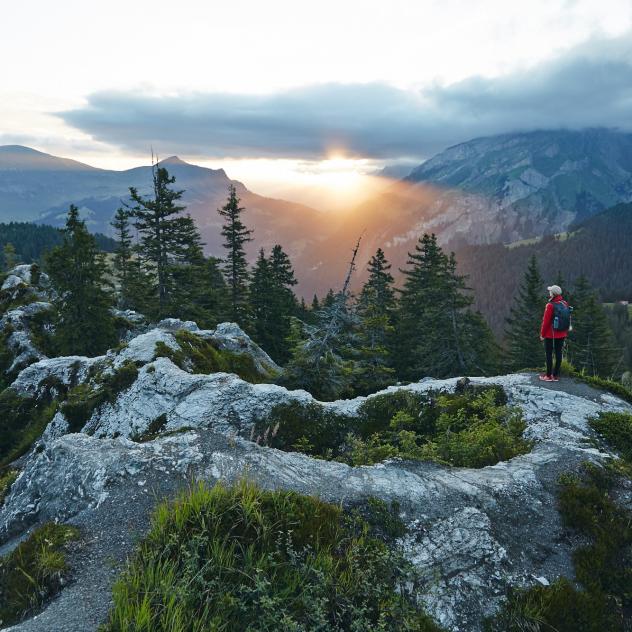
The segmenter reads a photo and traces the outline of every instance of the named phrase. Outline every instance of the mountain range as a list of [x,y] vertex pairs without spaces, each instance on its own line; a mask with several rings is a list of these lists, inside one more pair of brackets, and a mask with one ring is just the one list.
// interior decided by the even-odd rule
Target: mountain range
[[[363,281],[365,264],[379,246],[396,269],[405,265],[408,255],[423,232],[436,232],[442,245],[458,251],[472,245],[508,244],[564,232],[617,203],[632,201],[632,135],[608,129],[539,130],[476,139],[448,148],[412,170],[403,179],[394,179],[403,172],[383,172],[392,178],[386,187],[356,207],[333,215],[301,204],[257,195],[240,182],[230,180],[224,171],[195,166],[173,156],[161,162],[176,179],[176,187],[185,190],[183,201],[199,226],[209,253],[221,254],[220,218],[216,210],[224,203],[229,184],[234,184],[245,208],[244,222],[255,231],[248,253],[253,257],[257,249],[281,242],[294,261],[300,283],[299,292],[307,297],[340,286],[354,243],[362,235],[355,285]],[[21,146],[0,146],[0,220],[27,220],[61,226],[69,203],[76,203],[91,230],[110,233],[109,221],[118,206],[127,198],[129,186],[135,186],[143,194],[150,193],[151,175],[149,166],[120,171],[98,169],[70,160],[55,157]]]
[[[1,146],[0,151],[0,221],[33,221],[58,227],[63,226],[69,204],[74,203],[91,231],[112,234],[110,223],[116,210],[123,202],[129,200],[129,186],[136,187],[141,195],[150,195],[152,186],[151,166],[144,166],[122,171],[98,169],[82,163],[52,156],[23,146]],[[310,239],[319,239],[322,212],[301,204],[260,196],[246,188],[241,182],[229,179],[223,169],[211,169],[189,164],[174,156],[160,161],[176,179],[175,187],[184,190],[183,202],[199,227],[208,253],[220,254],[222,239],[220,232],[221,218],[216,210],[226,202],[229,184],[233,184],[247,212],[245,220],[255,232],[256,242],[250,243],[250,253],[253,257],[259,247],[269,247],[276,243],[282,243],[290,255],[296,257]]]

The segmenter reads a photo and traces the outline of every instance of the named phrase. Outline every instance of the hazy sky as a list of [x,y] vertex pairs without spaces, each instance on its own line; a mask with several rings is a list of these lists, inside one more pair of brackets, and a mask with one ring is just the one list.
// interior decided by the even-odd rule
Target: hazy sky
[[2,0],[0,43],[0,144],[19,143],[107,168],[124,168],[147,162],[151,145],[160,156],[175,154],[199,163],[220,167],[260,192],[284,192],[284,187],[322,183],[343,189],[360,174],[392,161],[420,161],[444,147],[483,134],[541,127],[604,125],[632,129],[632,0],[533,0],[517,3],[500,0],[321,0],[317,3],[285,0],[214,2],[210,1],[110,0],[106,2],[23,0],[19,3]]

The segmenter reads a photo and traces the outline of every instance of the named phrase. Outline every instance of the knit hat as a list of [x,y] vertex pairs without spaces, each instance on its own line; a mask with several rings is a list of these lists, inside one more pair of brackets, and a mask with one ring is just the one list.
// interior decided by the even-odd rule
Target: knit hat
[[547,290],[553,294],[554,295],[562,295],[562,289],[557,285],[547,286]]

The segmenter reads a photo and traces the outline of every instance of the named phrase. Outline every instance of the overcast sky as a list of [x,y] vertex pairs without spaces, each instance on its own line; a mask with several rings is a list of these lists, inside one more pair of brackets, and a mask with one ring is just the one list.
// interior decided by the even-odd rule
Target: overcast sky
[[287,0],[212,2],[203,1],[113,0],[106,2],[23,0],[2,6],[0,51],[0,144],[19,143],[105,167],[124,168],[146,161],[151,146],[162,156],[174,154],[204,164],[226,167],[229,175],[274,188],[281,181],[330,171],[363,172],[396,160],[418,162],[447,146],[484,134],[552,127],[612,126],[632,131],[632,0],[533,0],[517,3],[500,0],[322,0],[308,3]]

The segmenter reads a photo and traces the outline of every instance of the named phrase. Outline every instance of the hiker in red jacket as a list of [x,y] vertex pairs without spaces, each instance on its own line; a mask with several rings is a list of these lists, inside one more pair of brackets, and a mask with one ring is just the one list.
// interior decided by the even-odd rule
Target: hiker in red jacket
[[[546,357],[546,373],[539,376],[539,380],[553,382],[559,381],[559,376],[564,342],[570,329],[570,316],[571,308],[563,298],[561,289],[557,284],[547,287],[549,294],[549,300],[545,308],[540,331],[540,340],[544,341]],[[553,352],[555,352],[555,365],[553,369]]]

